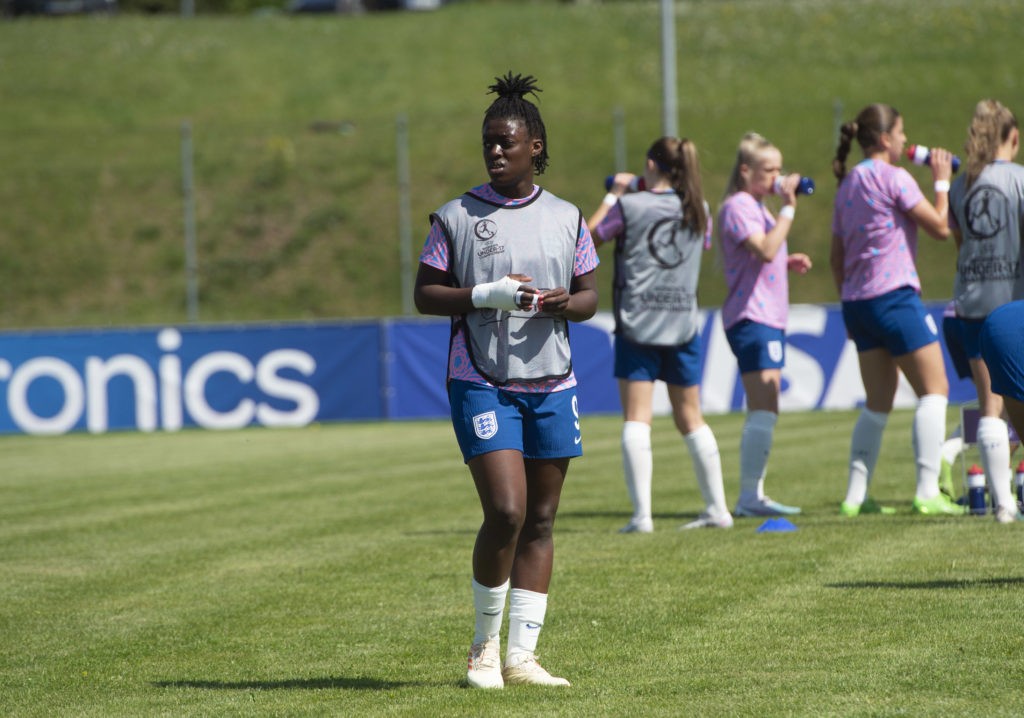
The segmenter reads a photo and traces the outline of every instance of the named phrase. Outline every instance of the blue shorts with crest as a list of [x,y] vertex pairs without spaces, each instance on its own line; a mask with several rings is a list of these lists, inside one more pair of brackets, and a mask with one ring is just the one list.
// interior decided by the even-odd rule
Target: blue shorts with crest
[[785,363],[785,330],[746,320],[742,320],[725,330],[726,338],[737,360],[740,374],[768,369],[781,369]]
[[451,381],[448,388],[453,427],[465,461],[492,451],[510,449],[518,451],[527,459],[547,459],[582,456],[581,435],[577,396],[574,388],[548,393],[532,393],[514,392],[464,381]]

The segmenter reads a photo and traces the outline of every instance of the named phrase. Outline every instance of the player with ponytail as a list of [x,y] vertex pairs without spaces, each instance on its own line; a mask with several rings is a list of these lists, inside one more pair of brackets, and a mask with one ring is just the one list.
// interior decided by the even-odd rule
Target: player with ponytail
[[614,311],[616,316],[614,373],[618,380],[624,419],[621,442],[625,480],[634,511],[622,533],[653,532],[651,493],[653,465],[651,446],[652,401],[655,380],[666,382],[675,424],[685,440],[705,506],[703,512],[682,528],[729,528],[734,524],[724,499],[721,459],[715,435],[703,419],[700,405],[701,343],[697,299],[701,254],[710,247],[711,221],[703,193],[697,149],[691,140],[662,136],[647,150],[643,176],[647,192],[627,192],[636,176],[627,172],[615,175],[610,191],[589,220],[596,243],[615,241]]
[[1013,162],[1019,150],[1020,134],[1016,118],[1008,108],[991,98],[977,103],[966,141],[966,174],[954,181],[950,190],[950,224],[958,249],[957,271],[954,284],[954,304],[971,373],[977,391],[981,417],[978,424],[977,437],[980,459],[991,490],[997,522],[1010,523],[1017,518],[1017,508],[1011,487],[1010,446],[1007,425],[1002,417],[1004,401],[1000,393],[1012,391],[1004,382],[995,382],[981,350],[980,338],[984,322],[996,309],[1016,299],[1024,299],[1024,272],[1022,268],[1021,224],[1024,219],[1024,167]]
[[[796,213],[799,174],[782,174],[782,152],[760,134],[751,132],[741,139],[722,205],[719,209],[717,226],[728,293],[720,313],[730,347],[736,356],[746,400],[747,412],[740,443],[740,494],[733,513],[737,516],[780,516],[800,514],[801,508],[775,501],[764,492],[767,466],[778,416],[785,352],[789,302],[788,272],[803,274],[811,269],[812,263],[808,254],[788,252],[788,238]],[[776,218],[765,205],[764,200],[774,193],[781,194],[782,206]]]
[[[875,104],[865,107],[852,122],[844,123],[832,167],[840,185],[835,200],[832,228],[831,271],[842,301],[844,323],[856,346],[866,401],[852,431],[846,498],[840,504],[840,514],[850,517],[865,513],[891,513],[869,497],[869,489],[888,417],[892,409],[900,372],[905,376],[918,397],[912,432],[916,464],[916,486],[912,509],[921,514],[962,514],[964,509],[940,491],[939,479],[948,395],[948,385],[937,325],[920,300],[921,287],[915,264],[918,226],[940,241],[949,235],[947,220],[951,153],[939,147],[931,151],[931,168],[935,183],[936,203],[928,202],[910,173],[895,164],[902,158],[906,138],[902,116],[889,105]],[[860,145],[865,158],[848,172],[846,162],[854,140]]]

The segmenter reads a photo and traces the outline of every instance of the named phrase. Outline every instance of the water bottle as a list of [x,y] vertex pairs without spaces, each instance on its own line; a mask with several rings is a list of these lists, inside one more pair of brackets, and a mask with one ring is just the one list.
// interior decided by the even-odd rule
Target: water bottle
[[968,470],[967,475],[969,513],[973,515],[985,515],[987,510],[986,501],[986,479],[983,470],[977,464],[973,464]]
[[1017,466],[1015,474],[1015,485],[1018,508],[1020,511],[1024,512],[1024,459]]
[[[795,194],[800,195],[810,195],[814,193],[815,189],[815,183],[813,179],[809,177],[801,176],[798,183]],[[775,194],[782,194],[781,186],[784,178],[780,175],[774,182],[773,190]]]
[[[643,191],[646,189],[646,184],[644,178],[636,174],[630,182],[628,188],[630,192]],[[605,186],[606,191],[610,191],[614,183],[614,175],[610,175],[606,177]]]
[[[921,165],[930,165],[930,148],[920,145],[910,145],[907,149],[906,155],[914,164]],[[959,170],[961,163],[960,158],[953,154],[952,159],[952,172],[955,173]]]

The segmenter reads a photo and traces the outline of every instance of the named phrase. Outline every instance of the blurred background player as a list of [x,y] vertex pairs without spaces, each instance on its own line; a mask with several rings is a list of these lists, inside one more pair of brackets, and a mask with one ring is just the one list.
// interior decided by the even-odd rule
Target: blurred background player
[[[539,92],[533,77],[507,74],[488,89],[499,96],[486,110],[482,131],[484,165],[491,180],[437,209],[421,256],[414,296],[419,312],[453,317],[447,379],[452,419],[459,445],[473,478],[484,515],[472,553],[475,632],[468,659],[467,683],[476,688],[502,688],[505,684],[570,685],[566,679],[550,675],[537,661],[535,649],[545,618],[554,551],[553,526],[570,457],[582,455],[580,425],[566,321],[583,321],[594,315],[598,303],[594,271],[598,263],[591,236],[579,209],[534,185],[534,175],[544,172],[548,161],[546,131],[539,111],[525,96]],[[509,637],[504,664],[500,659],[500,636],[507,594],[509,602]]]
[[1024,436],[1024,300],[1017,300],[995,309],[984,322],[980,336],[981,352],[989,372],[993,391],[1003,397],[1007,412],[1018,436]]
[[[956,315],[955,304],[951,299],[943,309],[942,331],[945,347],[958,378],[963,379],[971,378],[971,368],[965,349],[963,335],[963,322]],[[958,492],[954,485],[952,474],[952,468],[965,447],[962,435],[962,425],[958,424],[947,436],[941,447],[939,482],[940,490],[952,499],[958,498]]]
[[[734,510],[735,516],[774,516],[798,514],[801,508],[775,502],[764,493],[764,485],[768,460],[778,417],[781,386],[781,370],[785,362],[785,331],[789,309],[788,271],[805,274],[813,266],[810,258],[804,253],[788,254],[787,236],[795,217],[798,174],[781,175],[782,157],[781,151],[758,133],[748,133],[741,140],[718,218],[717,225],[728,292],[721,311],[723,324],[731,349],[736,357],[746,398],[747,412],[740,443],[740,495]],[[781,195],[782,206],[777,220],[762,202],[775,191]]]
[[979,338],[984,321],[992,311],[1014,299],[1024,298],[1024,274],[1021,267],[1021,224],[1024,213],[1024,167],[1013,162],[1019,149],[1018,121],[1010,110],[995,100],[987,99],[977,103],[969,128],[966,146],[966,173],[951,184],[949,223],[958,247],[957,269],[954,286],[954,301],[961,328],[963,343],[978,396],[980,415],[977,431],[979,458],[989,484],[997,521],[1008,524],[1017,518],[1017,506],[1011,483],[1010,446],[1007,425],[1002,416],[1004,402],[999,393],[994,392],[987,364],[981,353]]
[[[937,240],[949,237],[947,221],[951,154],[943,148],[932,149],[931,164],[936,194],[935,206],[926,199],[910,173],[897,166],[906,142],[903,119],[892,106],[872,103],[842,127],[832,170],[839,181],[832,224],[831,271],[841,298],[844,323],[857,348],[866,401],[852,432],[847,494],[839,509],[844,517],[885,510],[867,495],[898,384],[899,371],[903,372],[918,397],[912,432],[917,474],[913,510],[922,514],[962,514],[965,510],[940,491],[938,479],[948,397],[948,384],[936,324],[920,300],[920,283],[915,264],[918,225]],[[865,158],[847,174],[846,160],[855,138]]]
[[621,443],[625,480],[633,508],[632,520],[620,531],[648,533],[653,530],[651,490],[653,467],[651,440],[652,402],[655,380],[666,382],[675,425],[685,441],[705,506],[704,512],[681,528],[732,527],[733,521],[725,502],[720,454],[715,435],[705,421],[700,408],[701,346],[697,293],[702,250],[710,247],[711,220],[703,194],[697,148],[691,140],[664,136],[654,142],[646,153],[644,176],[646,191],[627,194],[635,174],[617,173],[610,191],[589,220],[596,243],[616,241],[613,303],[616,320],[614,373],[617,378],[624,417]]

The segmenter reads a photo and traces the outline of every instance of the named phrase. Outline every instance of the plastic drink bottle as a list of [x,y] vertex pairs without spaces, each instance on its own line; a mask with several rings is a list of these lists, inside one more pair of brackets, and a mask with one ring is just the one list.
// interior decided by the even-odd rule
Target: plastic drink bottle
[[[629,191],[633,192],[640,191],[644,191],[646,187],[645,179],[641,176],[637,175],[631,181],[629,185]],[[614,175],[610,175],[606,177],[605,186],[606,191],[610,191],[614,183]]]
[[986,479],[983,470],[977,464],[973,464],[968,470],[967,475],[969,512],[973,515],[984,515],[986,512]]
[[[815,190],[815,183],[813,179],[809,177],[801,176],[797,186],[795,194],[800,195],[802,194],[809,195],[813,194]],[[773,188],[774,194],[781,194],[781,186],[783,178],[781,176],[776,178]]]
[[[914,164],[923,165],[930,165],[930,149],[922,145],[911,145],[907,148],[906,155]],[[961,163],[960,158],[953,154],[952,159],[952,170],[954,174],[959,170]]]

